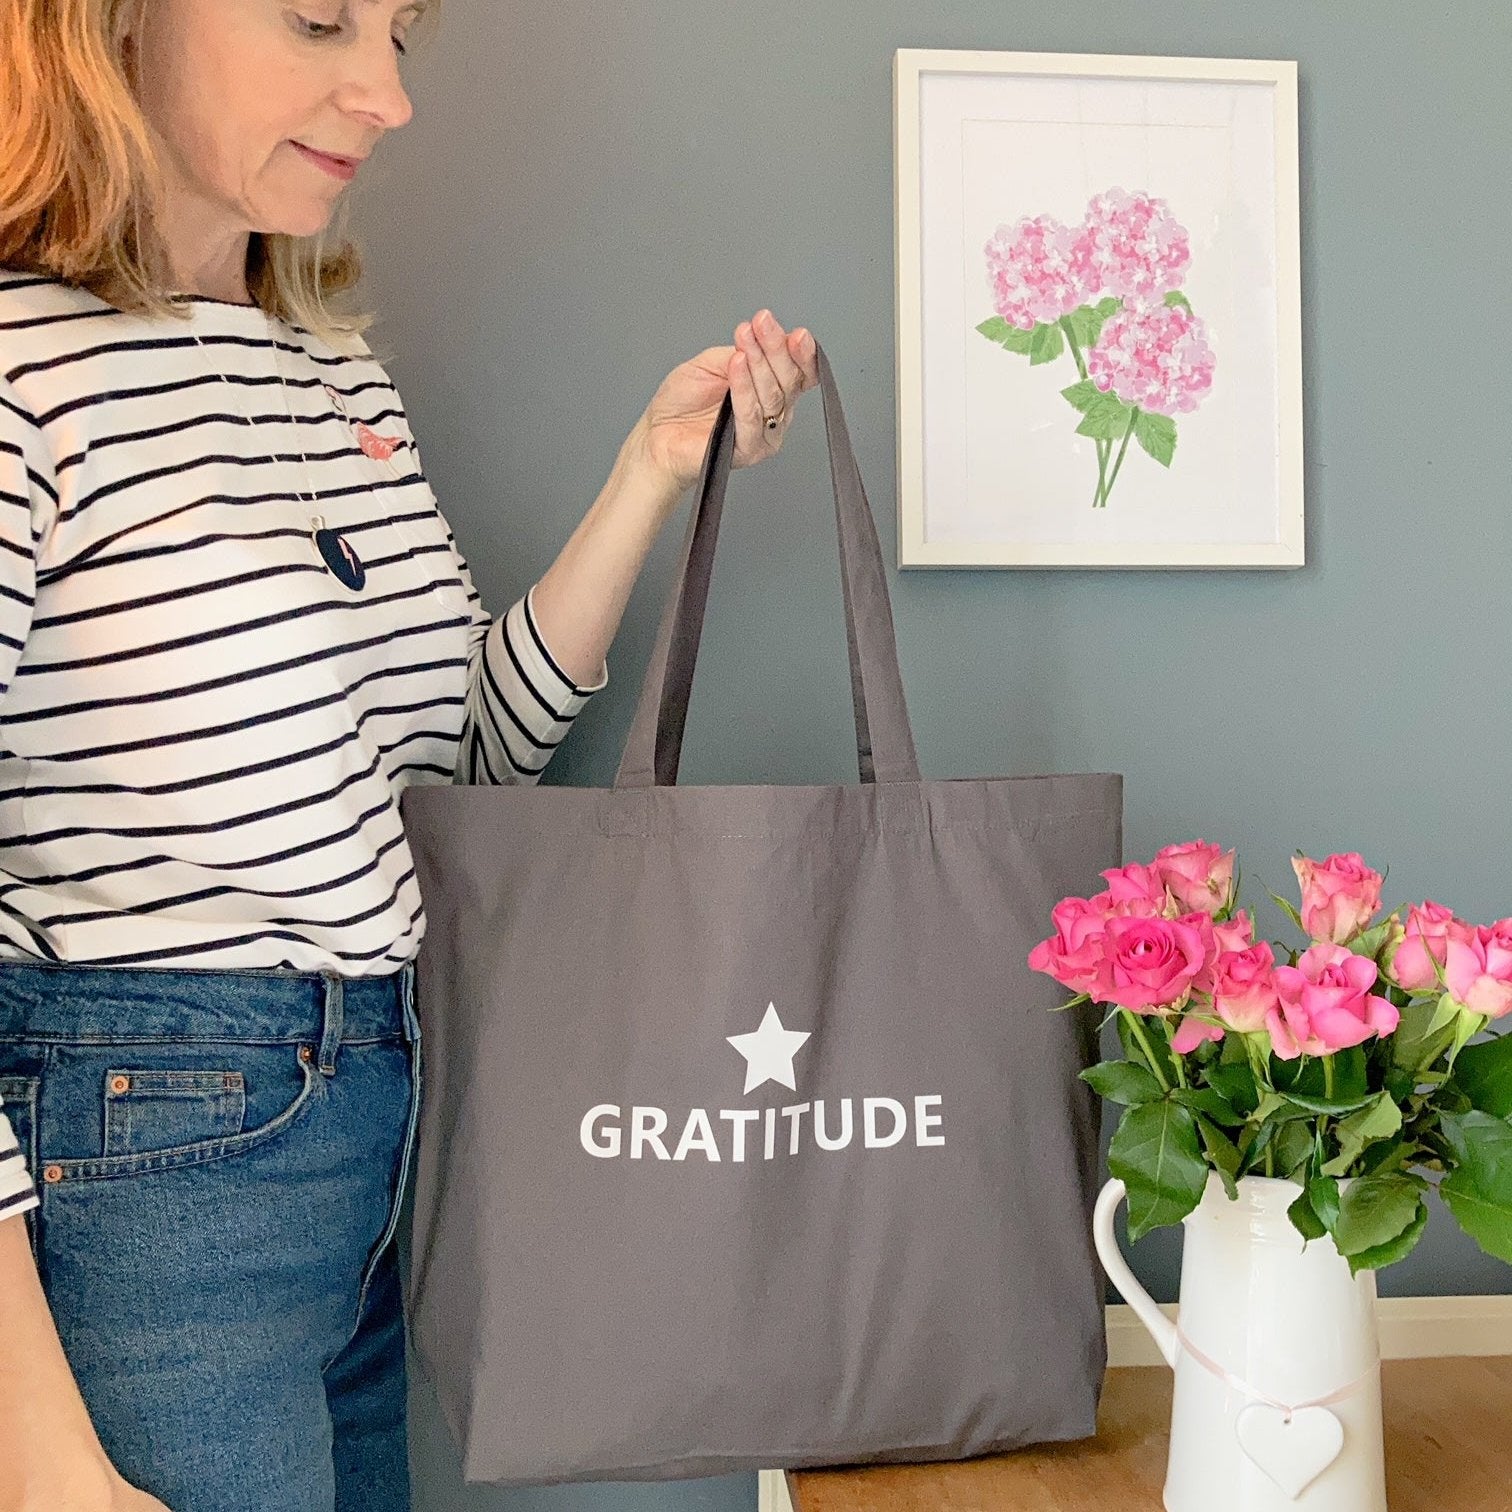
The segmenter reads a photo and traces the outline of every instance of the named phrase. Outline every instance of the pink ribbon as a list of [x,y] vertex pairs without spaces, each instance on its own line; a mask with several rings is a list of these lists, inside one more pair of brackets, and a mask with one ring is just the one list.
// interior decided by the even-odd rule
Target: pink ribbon
[[1231,1389],[1280,1410],[1288,1423],[1295,1412],[1314,1407],[1326,1407],[1343,1400],[1360,1390],[1379,1371],[1379,1357],[1356,1379],[1326,1395],[1296,1403],[1284,1402],[1254,1388],[1227,1370],[1195,1346],[1178,1326],[1176,1337],[1182,1350],[1197,1363]]

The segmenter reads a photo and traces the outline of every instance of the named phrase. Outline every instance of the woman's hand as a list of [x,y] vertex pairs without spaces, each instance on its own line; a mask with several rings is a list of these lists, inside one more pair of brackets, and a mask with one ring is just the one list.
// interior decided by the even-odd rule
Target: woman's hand
[[22,1479],[20,1488],[12,1488],[0,1502],[0,1506],[20,1512],[171,1512],[164,1503],[124,1480],[96,1445],[84,1447],[76,1456],[64,1445],[56,1458],[27,1473],[23,1467],[17,1467]]
[[[746,467],[778,454],[800,393],[819,384],[816,351],[812,335],[804,328],[788,333],[765,308],[750,322],[743,322],[735,329],[735,345],[711,347],[674,369],[661,384],[637,425],[639,454],[643,463],[680,493],[698,479],[713,424],[727,391],[732,393],[736,432],[732,468]],[[777,416],[777,427],[768,430],[765,416]]]

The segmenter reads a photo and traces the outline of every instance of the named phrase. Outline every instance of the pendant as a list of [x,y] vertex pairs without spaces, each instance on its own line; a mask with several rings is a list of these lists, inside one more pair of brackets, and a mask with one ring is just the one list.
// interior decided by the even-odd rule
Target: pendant
[[323,516],[312,516],[312,539],[327,568],[349,589],[357,591],[364,587],[366,579],[365,567],[355,549],[347,539],[336,531],[324,526]]

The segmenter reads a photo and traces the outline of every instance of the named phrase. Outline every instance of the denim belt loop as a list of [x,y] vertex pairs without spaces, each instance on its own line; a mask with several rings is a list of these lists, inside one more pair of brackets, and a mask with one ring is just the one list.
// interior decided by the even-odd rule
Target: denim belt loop
[[416,1006],[416,958],[412,957],[402,967],[400,976],[402,1005],[406,1035],[413,1043],[421,1038],[420,1026]]
[[322,971],[321,975],[325,985],[323,1009],[322,1035],[319,1049],[318,1068],[325,1076],[332,1076],[335,1071],[335,1059],[343,1028],[343,979],[338,973]]

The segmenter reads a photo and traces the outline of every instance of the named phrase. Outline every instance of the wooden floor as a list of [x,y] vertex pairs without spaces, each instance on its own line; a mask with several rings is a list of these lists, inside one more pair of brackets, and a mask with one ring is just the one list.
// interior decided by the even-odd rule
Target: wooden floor
[[[1172,1373],[1163,1367],[1116,1369],[1107,1374],[1096,1439],[959,1463],[790,1473],[788,1484],[796,1512],[1092,1512],[1161,1512]],[[1390,1512],[1512,1512],[1512,1357],[1388,1360],[1382,1367]]]

